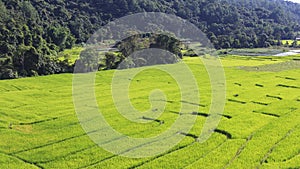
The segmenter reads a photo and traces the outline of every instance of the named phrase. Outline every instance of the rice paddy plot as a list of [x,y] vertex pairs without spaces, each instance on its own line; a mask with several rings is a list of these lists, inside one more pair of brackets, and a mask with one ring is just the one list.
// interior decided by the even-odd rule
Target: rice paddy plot
[[[91,120],[97,122],[97,118],[87,117],[84,122],[78,120],[73,103],[72,88],[73,75],[65,74],[0,81],[0,168],[300,168],[300,148],[298,143],[300,135],[300,97],[299,93],[300,81],[300,72],[298,61],[290,57],[258,57],[232,56],[221,57],[226,76],[226,103],[224,111],[215,115],[220,117],[220,122],[216,129],[212,130],[212,136],[203,143],[197,142],[204,124],[212,115],[210,111],[212,90],[211,83],[203,62],[198,58],[188,58],[183,59],[195,77],[197,84],[196,88],[189,86],[189,90],[182,91],[187,95],[192,95],[199,91],[199,102],[192,99],[182,99],[180,83],[169,74],[160,70],[162,65],[148,67],[132,78],[128,79],[128,94],[126,98],[120,97],[120,102],[129,100],[135,110],[138,110],[137,118],[141,123],[137,123],[128,119],[119,112],[112,94],[112,80],[115,74],[114,70],[97,72],[94,86],[97,108],[111,127],[126,136],[133,138],[150,138],[159,135],[168,130],[178,118],[194,119],[191,130],[187,132],[177,130],[174,134],[184,137],[179,143],[168,150],[154,156],[145,158],[131,158],[118,155],[109,152],[92,141],[80,124],[87,123]],[[107,144],[118,146],[123,137],[118,137],[107,140]],[[178,64],[162,66],[175,70],[179,74]],[[87,131],[93,135],[106,128]],[[150,97],[157,90],[164,94],[164,97],[156,93]],[[134,151],[138,146],[131,148],[128,152]],[[121,109],[129,112],[128,106]],[[191,108],[182,110],[183,105]],[[129,73],[135,70],[121,70]],[[82,86],[89,86],[82,81]],[[91,100],[83,100],[84,103]],[[88,106],[85,110],[91,110]],[[148,151],[157,151],[153,149]]]

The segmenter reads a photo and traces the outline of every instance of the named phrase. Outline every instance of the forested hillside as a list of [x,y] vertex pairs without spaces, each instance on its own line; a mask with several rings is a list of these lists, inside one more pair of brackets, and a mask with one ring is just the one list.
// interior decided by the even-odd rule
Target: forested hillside
[[216,48],[267,47],[273,45],[281,45],[279,39],[294,39],[300,30],[299,24],[300,18],[300,5],[280,0],[151,0],[75,0],[71,1],[63,0],[2,0],[0,3],[0,79],[14,78],[27,76],[44,75],[72,71],[72,66],[68,65],[67,61],[61,61],[57,59],[57,53],[67,48],[72,48],[74,44],[82,44],[101,26],[114,19],[130,14],[138,12],[163,12],[177,15],[192,22],[208,35]]

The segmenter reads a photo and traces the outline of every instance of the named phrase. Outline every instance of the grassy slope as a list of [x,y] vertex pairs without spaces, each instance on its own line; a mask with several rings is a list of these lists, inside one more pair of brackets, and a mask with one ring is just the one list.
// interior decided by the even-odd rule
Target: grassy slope
[[[225,167],[232,168],[300,168],[300,148],[298,142],[300,127],[300,99],[299,88],[290,88],[277,85],[282,84],[288,86],[300,87],[300,69],[288,70],[273,73],[271,68],[268,72],[256,72],[237,69],[241,66],[257,66],[285,62],[286,58],[269,59],[264,57],[250,59],[246,57],[230,57],[221,59],[225,68],[227,81],[227,100],[224,114],[232,117],[231,119],[223,118],[217,128],[226,131],[232,135],[231,140],[218,133],[214,133],[206,143],[195,143],[193,138],[187,137],[171,150],[157,157],[140,159],[132,159],[113,155],[94,144],[84,132],[79,123],[74,110],[72,99],[72,75],[68,74],[4,81],[0,81],[0,168],[128,168],[132,167],[145,168],[221,168]],[[179,115],[171,112],[179,111],[180,101],[179,88],[175,81],[167,74],[152,67],[138,74],[132,81],[130,85],[130,97],[133,105],[139,110],[147,110],[150,106],[148,99],[149,94],[153,89],[160,88],[166,95],[168,100],[174,101],[166,103],[166,109],[159,119],[165,121],[165,125],[160,125],[155,122],[144,124],[136,124],[123,119],[114,107],[110,89],[111,81],[114,71],[98,72],[96,78],[96,95],[99,106],[107,120],[115,129],[128,135],[135,137],[153,136],[167,129]],[[208,113],[210,102],[210,93],[209,80],[205,69],[198,58],[185,58],[185,61],[196,75],[201,95],[201,103],[206,107],[199,107],[196,111]],[[206,117],[198,116],[196,124],[189,133],[199,135]],[[246,104],[239,103],[234,101],[242,101]],[[12,123],[12,129],[8,128]],[[175,67],[177,65],[167,65]]]

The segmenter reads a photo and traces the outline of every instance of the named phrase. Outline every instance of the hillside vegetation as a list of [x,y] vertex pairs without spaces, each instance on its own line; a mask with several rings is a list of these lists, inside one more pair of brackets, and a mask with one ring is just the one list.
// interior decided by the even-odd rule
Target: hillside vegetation
[[300,5],[280,0],[196,0],[155,0],[151,1],[145,0],[78,0],[74,1],[56,0],[32,0],[28,1],[24,0],[1,0],[0,6],[0,79],[5,79],[29,76],[43,75],[66,72],[72,72],[73,68],[67,60],[58,59],[58,53],[66,49],[72,48],[75,44],[80,45],[86,42],[89,37],[101,26],[117,18],[127,15],[139,12],[162,12],[174,14],[190,21],[206,33],[216,48],[268,47],[272,45],[281,45],[281,39],[294,39],[300,30],[299,25],[299,17]]

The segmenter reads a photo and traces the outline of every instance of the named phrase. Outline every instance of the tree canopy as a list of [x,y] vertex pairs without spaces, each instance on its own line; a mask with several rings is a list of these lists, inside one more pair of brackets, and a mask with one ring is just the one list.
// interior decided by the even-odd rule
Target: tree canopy
[[[98,29],[110,21],[123,16],[139,12],[162,12],[176,15],[188,20],[201,29],[218,49],[222,48],[267,47],[273,45],[282,45],[278,42],[282,39],[295,39],[300,31],[299,20],[300,22],[300,5],[290,2],[282,0],[154,0],[150,1],[146,0],[76,0],[72,1],[62,0],[2,0],[0,3],[0,79],[13,78],[27,76],[43,75],[71,71],[72,67],[63,61],[57,60],[57,53],[74,45],[84,43]],[[170,49],[177,52],[176,49]]]

